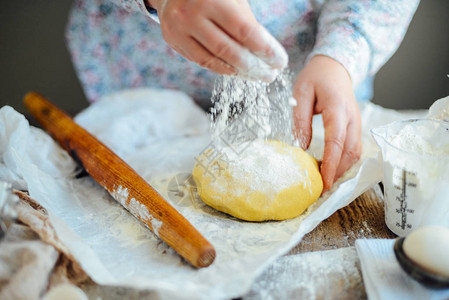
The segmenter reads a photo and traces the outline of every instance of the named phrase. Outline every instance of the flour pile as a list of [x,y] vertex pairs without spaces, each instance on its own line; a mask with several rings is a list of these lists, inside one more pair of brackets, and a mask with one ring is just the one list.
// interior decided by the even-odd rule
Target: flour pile
[[410,124],[404,126],[397,134],[393,135],[389,138],[389,142],[393,145],[405,151],[410,151],[419,154],[442,156],[449,156],[449,141],[446,127],[442,126],[446,123],[430,122],[410,122]]

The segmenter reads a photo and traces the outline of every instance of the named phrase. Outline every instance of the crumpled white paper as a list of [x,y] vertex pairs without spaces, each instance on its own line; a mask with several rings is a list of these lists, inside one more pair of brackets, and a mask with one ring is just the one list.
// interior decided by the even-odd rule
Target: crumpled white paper
[[[340,208],[345,206],[381,179],[381,165],[377,160],[378,149],[368,132],[370,128],[401,119],[418,116],[414,114],[403,114],[367,103],[361,105],[363,128],[363,153],[360,162],[338,181],[332,190],[324,195],[301,216],[288,221],[252,223],[241,221],[216,211],[206,205],[193,194],[172,191],[174,175],[179,178],[191,172],[196,157],[210,143],[208,118],[189,97],[180,92],[165,90],[140,89],[124,91],[105,97],[78,115],[76,121],[101,140],[118,154],[152,185],[215,246],[217,253],[216,261],[208,268],[194,269],[116,202],[97,184],[89,177],[75,178],[75,165],[65,152],[59,148],[51,138],[39,129],[30,127],[25,118],[7,105],[0,110],[0,179],[13,183],[14,187],[29,190],[31,196],[47,209],[52,223],[62,242],[67,246],[86,272],[99,284],[151,289],[158,291],[161,297],[191,299],[222,299],[239,297],[249,290],[253,281],[269,264],[299,243],[303,236]],[[321,120],[316,118],[313,125],[314,135],[310,151],[319,156],[322,151],[324,133]]]

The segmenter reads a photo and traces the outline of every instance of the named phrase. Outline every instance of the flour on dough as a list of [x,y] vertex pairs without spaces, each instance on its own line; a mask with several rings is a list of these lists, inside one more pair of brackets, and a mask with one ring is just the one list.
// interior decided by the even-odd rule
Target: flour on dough
[[216,209],[241,219],[250,221],[281,220],[293,218],[299,215],[318,199],[323,189],[323,184],[316,160],[301,149],[276,141],[253,140],[241,153],[236,153],[234,147],[226,147],[218,149],[208,149],[199,155],[193,170],[193,178],[199,187],[199,194],[203,201]]

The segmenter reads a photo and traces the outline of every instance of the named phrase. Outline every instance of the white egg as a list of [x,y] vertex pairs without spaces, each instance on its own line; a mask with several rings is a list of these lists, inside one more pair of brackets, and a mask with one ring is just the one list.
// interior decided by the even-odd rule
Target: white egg
[[61,299],[68,300],[88,300],[88,298],[84,292],[79,288],[71,284],[61,284],[51,289],[43,298],[43,300],[63,300]]
[[424,269],[440,276],[449,277],[449,228],[441,226],[425,226],[410,233],[405,239],[403,245],[403,249],[407,257]]

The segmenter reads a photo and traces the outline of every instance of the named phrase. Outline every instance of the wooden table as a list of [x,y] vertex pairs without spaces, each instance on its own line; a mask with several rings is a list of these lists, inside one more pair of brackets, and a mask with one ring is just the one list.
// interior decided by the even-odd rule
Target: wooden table
[[339,210],[327,219],[322,222],[318,227],[304,237],[300,244],[291,250],[290,254],[295,254],[308,252],[334,249],[354,246],[355,239],[368,238],[393,238],[397,236],[389,230],[385,223],[383,196],[380,186],[376,185],[374,188],[370,189],[360,196],[349,205]]

